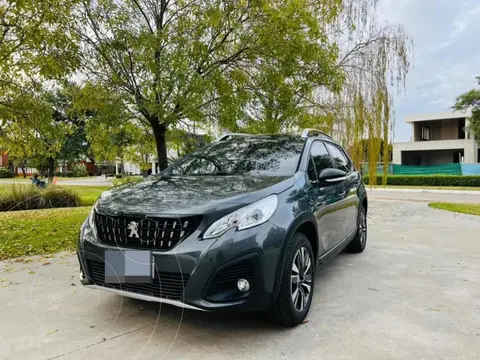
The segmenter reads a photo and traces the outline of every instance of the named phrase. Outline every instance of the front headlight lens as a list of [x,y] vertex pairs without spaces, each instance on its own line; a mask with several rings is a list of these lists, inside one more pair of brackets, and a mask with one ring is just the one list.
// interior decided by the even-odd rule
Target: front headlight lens
[[237,228],[237,230],[241,230],[253,227],[261,224],[269,220],[274,213],[278,205],[278,200],[277,195],[271,195],[259,201],[235,211],[213,223],[206,231],[203,236],[204,239],[217,237],[221,235],[231,228]]
[[90,230],[94,235],[96,238],[96,235],[95,218],[95,206],[93,206],[91,211],[87,219],[88,223],[88,226]]

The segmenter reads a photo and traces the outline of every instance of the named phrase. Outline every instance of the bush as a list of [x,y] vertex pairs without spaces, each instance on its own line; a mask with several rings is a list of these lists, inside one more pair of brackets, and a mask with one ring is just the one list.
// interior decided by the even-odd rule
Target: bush
[[88,176],[93,177],[91,176],[95,176],[95,173],[91,171],[89,171],[88,174]]
[[13,178],[13,175],[9,168],[4,167],[0,167],[0,178]]
[[122,178],[117,178],[113,180],[113,186],[118,186],[130,183],[137,183],[143,181],[143,178],[139,177],[126,177]]
[[67,177],[74,177],[74,175],[72,171],[67,171],[64,176]]
[[83,164],[77,164],[79,165],[75,165],[73,169],[73,176],[76,177],[84,177],[88,176],[88,173],[85,165]]
[[25,210],[70,207],[76,207],[80,206],[80,199],[78,194],[72,190],[51,185],[44,189],[40,189],[33,185],[13,184],[0,192],[0,211],[8,211]]
[[[392,175],[387,177],[387,185],[408,186],[440,186],[463,187],[480,187],[480,176],[445,175]],[[382,176],[376,176],[376,185],[382,185]],[[363,177],[365,184],[369,184],[369,179],[368,175]]]

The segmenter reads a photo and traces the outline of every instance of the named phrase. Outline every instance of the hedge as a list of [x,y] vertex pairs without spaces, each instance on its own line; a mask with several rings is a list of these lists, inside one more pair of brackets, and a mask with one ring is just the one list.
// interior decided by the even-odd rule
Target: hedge
[[13,178],[13,175],[9,168],[4,167],[0,167],[0,178]]
[[[387,177],[387,185],[412,186],[435,186],[468,187],[480,187],[480,176],[445,175],[392,175]],[[376,176],[376,185],[382,185],[382,176]],[[369,184],[369,176],[365,176],[363,177],[365,184]]]
[[78,194],[72,190],[60,187],[50,186],[44,189],[41,189],[31,184],[13,184],[4,188],[3,187],[0,193],[0,211],[10,211],[55,208],[68,207],[76,207],[80,206],[80,199]]

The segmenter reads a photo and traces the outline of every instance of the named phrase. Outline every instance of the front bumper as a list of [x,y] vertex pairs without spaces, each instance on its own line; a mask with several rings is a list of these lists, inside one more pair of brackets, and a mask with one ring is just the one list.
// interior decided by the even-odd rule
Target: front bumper
[[[237,310],[254,311],[266,309],[273,300],[276,273],[283,240],[283,230],[269,221],[259,226],[241,231],[232,229],[216,239],[203,240],[199,238],[201,232],[197,231],[169,251],[153,252],[158,279],[154,279],[154,283],[143,286],[126,284],[122,286],[102,283],[101,274],[105,250],[120,249],[100,243],[86,222],[82,228],[77,252],[84,279],[80,282],[90,287],[103,289],[121,295],[148,301],[153,301],[191,309],[208,311]],[[237,280],[247,276],[251,286],[248,292],[243,293],[235,289]],[[131,250],[125,248],[120,250]]]

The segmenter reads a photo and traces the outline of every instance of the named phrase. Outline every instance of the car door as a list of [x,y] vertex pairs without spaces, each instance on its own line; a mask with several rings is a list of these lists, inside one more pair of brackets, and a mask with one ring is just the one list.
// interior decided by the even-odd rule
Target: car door
[[340,228],[339,223],[342,219],[342,211],[340,202],[342,198],[340,194],[344,191],[342,183],[324,185],[318,181],[318,175],[322,170],[334,167],[332,159],[323,142],[318,140],[312,143],[310,151],[310,156],[308,164],[307,174],[309,181],[309,200],[318,225],[319,239],[325,251],[327,251],[331,249],[342,240],[344,230]]
[[345,238],[351,235],[356,231],[359,202],[357,189],[360,184],[361,178],[359,174],[355,169],[352,163],[342,148],[332,143],[326,143],[326,146],[333,160],[335,168],[343,171],[347,174],[342,184],[341,199],[339,200],[342,205],[342,209],[340,212],[340,217],[342,221],[342,236]]

